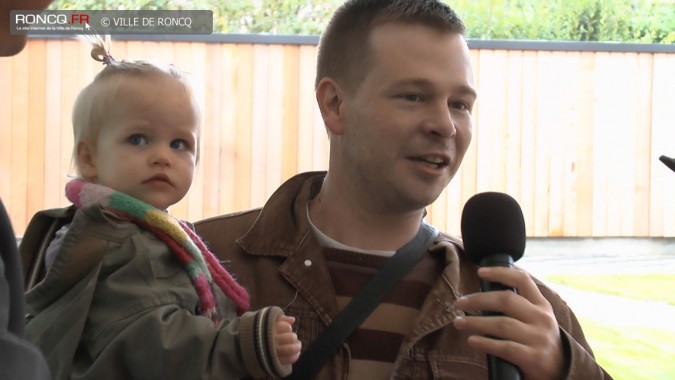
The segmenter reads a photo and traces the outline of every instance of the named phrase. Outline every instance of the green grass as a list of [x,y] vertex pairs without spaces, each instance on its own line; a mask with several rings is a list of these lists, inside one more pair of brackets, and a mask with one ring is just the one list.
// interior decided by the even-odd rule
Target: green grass
[[617,275],[552,275],[545,278],[550,282],[572,287],[581,290],[615,295],[636,300],[647,301],[665,302],[671,305],[675,305],[675,274],[641,274],[637,275],[629,274],[619,274]]
[[[615,380],[671,380],[675,378],[675,332],[646,326],[610,326],[606,322],[578,316],[586,337],[593,350],[597,360]],[[609,294],[627,298],[649,302],[664,302],[675,306],[675,275],[665,274],[645,274],[635,275],[622,274],[618,275],[553,275],[546,278],[548,281],[585,291]],[[624,311],[639,316],[640,310],[628,309]]]
[[643,327],[612,327],[597,321],[585,318],[579,318],[581,324],[587,339],[593,350],[597,360],[608,373],[616,380],[671,380],[675,378],[675,333],[668,331]]

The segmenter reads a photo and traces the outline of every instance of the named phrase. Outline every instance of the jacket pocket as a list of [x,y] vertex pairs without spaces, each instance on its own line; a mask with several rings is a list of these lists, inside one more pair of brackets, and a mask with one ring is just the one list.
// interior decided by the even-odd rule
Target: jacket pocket
[[469,359],[458,358],[454,360],[445,360],[431,361],[430,365],[432,370],[432,378],[440,380],[477,380],[488,379],[487,367],[486,369],[483,364],[476,363]]
[[[148,260],[153,277],[158,280],[167,281],[172,284],[180,284],[190,282],[188,274],[183,265],[179,260],[174,253],[169,250],[162,242],[151,241],[148,247],[147,260]],[[157,242],[161,246],[155,246]]]
[[149,259],[150,265],[152,272],[154,278],[159,279],[169,279],[177,276],[184,271],[179,262],[174,258],[169,255],[171,254],[167,254],[159,257],[152,257]]
[[316,313],[310,310],[303,308],[296,308],[292,306],[284,310],[285,314],[295,317],[296,321],[293,327],[302,343],[302,347],[303,353],[311,344],[325,328],[324,324]]
[[443,358],[418,356],[417,358],[403,358],[391,378],[391,379],[422,380],[436,379],[441,380],[487,380],[487,370],[482,363],[476,363],[471,358],[461,357],[452,357],[444,356]]

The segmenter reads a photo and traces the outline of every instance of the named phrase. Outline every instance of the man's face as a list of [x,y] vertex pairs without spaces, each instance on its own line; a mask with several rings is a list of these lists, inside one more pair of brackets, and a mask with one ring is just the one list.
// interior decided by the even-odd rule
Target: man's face
[[473,86],[473,74],[466,42],[461,35],[441,32],[425,26],[389,22],[374,29],[370,38],[372,64],[363,81],[347,94],[341,106],[343,114],[343,133],[333,138],[339,151],[340,172],[345,174],[341,180],[352,184],[356,193],[360,193],[390,210],[410,211],[424,208],[436,199],[456,173],[471,140],[472,128],[471,114],[476,96]]
[[11,35],[10,30],[11,21],[10,19],[11,11],[16,10],[42,10],[49,6],[52,1],[50,0],[2,0],[0,3],[0,57],[5,56],[11,56],[20,52],[24,47],[26,43],[26,35]]

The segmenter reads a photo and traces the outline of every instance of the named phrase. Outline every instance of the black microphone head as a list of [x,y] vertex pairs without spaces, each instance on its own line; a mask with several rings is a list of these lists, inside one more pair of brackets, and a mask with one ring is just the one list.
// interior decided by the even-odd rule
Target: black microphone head
[[666,165],[669,168],[675,172],[675,158],[671,158],[664,155],[663,155],[659,157],[660,161]]
[[465,252],[472,262],[479,264],[483,258],[495,254],[508,254],[516,261],[521,258],[525,250],[526,238],[525,224],[522,211],[516,200],[507,194],[498,192],[484,192],[472,196],[464,206],[461,219],[461,229]]

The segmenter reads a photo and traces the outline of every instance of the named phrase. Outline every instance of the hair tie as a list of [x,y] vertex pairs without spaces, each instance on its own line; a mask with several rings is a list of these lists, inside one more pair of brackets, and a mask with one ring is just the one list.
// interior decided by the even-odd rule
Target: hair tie
[[93,59],[97,61],[101,62],[106,65],[112,65],[116,63],[115,59],[112,56],[109,51],[109,43],[99,37],[90,42],[93,46],[90,54]]
[[103,58],[103,62],[105,65],[109,65],[114,63],[116,62],[114,58],[109,54],[106,54]]

